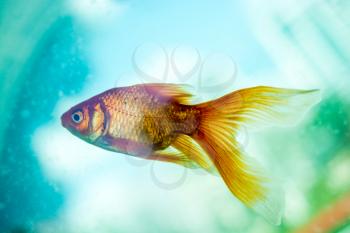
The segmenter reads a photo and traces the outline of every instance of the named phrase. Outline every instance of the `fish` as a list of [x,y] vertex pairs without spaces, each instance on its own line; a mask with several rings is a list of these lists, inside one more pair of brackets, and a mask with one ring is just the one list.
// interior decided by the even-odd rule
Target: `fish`
[[209,173],[221,177],[231,193],[245,205],[264,217],[269,222],[277,225],[281,223],[284,206],[284,197],[283,190],[278,187],[273,180],[259,164],[247,155],[237,139],[240,131],[245,128],[254,129],[271,125],[293,125],[314,105],[320,101],[320,91],[316,89],[310,90],[301,90],[262,86],[250,87],[237,90],[212,100],[196,103],[194,94],[189,90],[189,86],[184,84],[152,83],[148,84],[138,84],[130,86],[113,88],[88,99],[72,107],[61,116],[61,124],[73,134],[86,142],[107,150],[146,159],[173,163],[190,169],[199,168],[203,169]]

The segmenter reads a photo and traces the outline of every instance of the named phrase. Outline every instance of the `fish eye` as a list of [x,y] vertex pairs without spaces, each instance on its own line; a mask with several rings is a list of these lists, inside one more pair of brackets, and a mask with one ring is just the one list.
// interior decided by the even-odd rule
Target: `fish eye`
[[82,111],[79,110],[77,111],[73,113],[72,113],[71,117],[73,122],[76,123],[80,123],[83,119],[83,115]]

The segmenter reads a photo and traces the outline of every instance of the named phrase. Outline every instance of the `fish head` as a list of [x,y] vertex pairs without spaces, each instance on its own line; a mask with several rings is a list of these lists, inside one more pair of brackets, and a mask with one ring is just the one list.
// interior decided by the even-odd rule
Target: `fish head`
[[74,135],[90,143],[94,143],[103,133],[105,129],[105,112],[103,111],[99,102],[91,100],[89,100],[72,107],[61,116],[61,120],[62,126],[68,130]]

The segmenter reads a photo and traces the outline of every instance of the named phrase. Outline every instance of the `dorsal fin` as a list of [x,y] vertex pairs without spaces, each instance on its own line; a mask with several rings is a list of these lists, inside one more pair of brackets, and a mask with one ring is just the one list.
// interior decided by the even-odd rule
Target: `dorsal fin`
[[136,85],[136,86],[147,89],[147,91],[152,92],[154,92],[162,96],[172,99],[177,102],[181,104],[190,104],[193,94],[192,95],[189,91],[190,88],[191,90],[191,86],[183,84],[154,83],[151,83],[147,84],[140,84]]

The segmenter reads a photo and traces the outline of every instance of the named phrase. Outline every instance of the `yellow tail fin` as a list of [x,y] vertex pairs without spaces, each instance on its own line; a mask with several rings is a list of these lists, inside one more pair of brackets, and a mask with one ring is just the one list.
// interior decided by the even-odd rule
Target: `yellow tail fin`
[[256,87],[239,90],[224,96],[218,99],[194,106],[201,111],[201,117],[199,126],[197,131],[193,137],[209,156],[231,192],[241,201],[246,205],[262,215],[269,221],[275,224],[280,224],[284,203],[283,193],[273,186],[271,181],[253,163],[244,153],[237,142],[235,138],[239,129],[243,125],[257,125],[255,123],[261,123],[262,125],[286,122],[295,122],[311,105],[316,103],[319,99],[317,90],[305,91],[267,87]]

